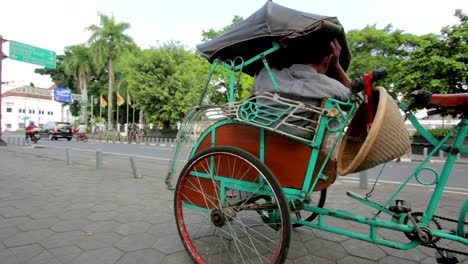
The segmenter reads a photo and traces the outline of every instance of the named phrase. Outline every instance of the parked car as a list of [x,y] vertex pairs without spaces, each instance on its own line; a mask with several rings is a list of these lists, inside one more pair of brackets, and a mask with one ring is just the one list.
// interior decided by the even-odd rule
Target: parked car
[[67,122],[49,122],[44,125],[42,132],[45,135],[51,140],[56,140],[59,138],[65,138],[69,141],[72,139],[73,135],[73,131],[71,123]]

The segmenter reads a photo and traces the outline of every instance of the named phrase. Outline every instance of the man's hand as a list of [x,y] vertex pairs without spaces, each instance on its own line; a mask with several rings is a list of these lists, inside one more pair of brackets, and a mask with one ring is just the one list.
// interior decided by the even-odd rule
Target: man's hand
[[339,58],[341,51],[341,47],[337,39],[335,39],[329,43],[332,50],[332,53],[330,54],[331,58],[329,60],[328,71],[330,76],[335,79],[342,83],[345,87],[350,87],[351,81],[345,72],[341,67],[340,63],[339,62]]
[[332,41],[330,42],[330,46],[332,49],[332,57],[330,63],[334,66],[339,65],[339,59],[341,51],[341,47],[339,43],[336,38]]
[[419,108],[423,108],[428,107],[430,99],[432,95],[432,93],[428,91],[424,90],[417,90],[415,91],[414,91],[410,94],[412,101],[410,105],[409,104],[409,109]]

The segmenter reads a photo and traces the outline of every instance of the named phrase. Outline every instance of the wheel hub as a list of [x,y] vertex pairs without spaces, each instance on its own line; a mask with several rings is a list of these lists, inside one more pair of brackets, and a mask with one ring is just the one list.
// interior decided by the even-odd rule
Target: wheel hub
[[218,227],[221,227],[225,225],[226,221],[232,221],[232,220],[236,215],[236,213],[234,209],[230,208],[223,208],[222,210],[218,209],[213,210],[211,214],[211,220],[214,225]]
[[225,225],[226,219],[224,215],[221,210],[217,209],[211,213],[211,220],[214,225],[218,227],[221,227]]

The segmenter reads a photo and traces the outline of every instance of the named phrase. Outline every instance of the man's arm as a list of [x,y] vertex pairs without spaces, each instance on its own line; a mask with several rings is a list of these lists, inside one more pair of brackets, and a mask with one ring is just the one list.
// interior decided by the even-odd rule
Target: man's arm
[[329,69],[333,77],[334,78],[340,82],[345,86],[349,88],[351,84],[351,81],[349,77],[346,73],[342,68],[339,62],[339,58],[341,51],[341,47],[336,39],[335,39],[329,44],[332,48],[332,57],[330,61],[330,65]]

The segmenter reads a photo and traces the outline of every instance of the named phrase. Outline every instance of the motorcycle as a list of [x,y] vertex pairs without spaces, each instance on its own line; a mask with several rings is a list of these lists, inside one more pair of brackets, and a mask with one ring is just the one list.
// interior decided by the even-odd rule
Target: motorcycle
[[74,136],[76,141],[82,141],[87,142],[88,138],[87,133],[81,133],[75,132],[75,135]]
[[33,128],[35,129],[30,129],[32,130],[28,132],[26,136],[26,140],[29,137],[33,143],[37,143],[40,138],[41,138],[40,135],[40,129],[38,128]]

